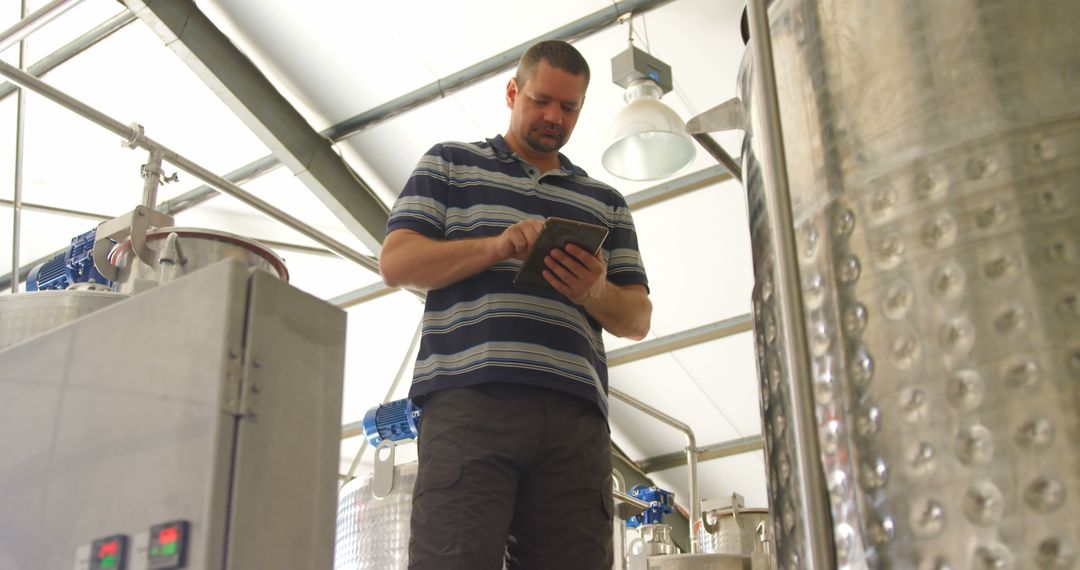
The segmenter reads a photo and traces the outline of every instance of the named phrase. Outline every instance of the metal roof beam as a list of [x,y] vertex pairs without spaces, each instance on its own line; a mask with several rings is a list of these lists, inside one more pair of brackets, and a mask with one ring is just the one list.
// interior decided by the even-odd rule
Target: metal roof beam
[[752,326],[752,319],[750,314],[744,314],[678,333],[642,342],[620,349],[612,351],[607,354],[607,365],[612,367],[693,346],[751,330]]
[[370,187],[362,181],[333,149],[330,141],[316,131],[276,89],[255,65],[189,0],[123,0],[133,13],[150,27],[226,104],[319,199],[376,255],[380,252],[389,210]]
[[[763,449],[764,443],[762,435],[752,435],[724,442],[699,447],[698,461],[700,462],[747,453]],[[646,458],[636,462],[645,474],[687,465],[687,457],[685,451],[680,451],[653,457]]]

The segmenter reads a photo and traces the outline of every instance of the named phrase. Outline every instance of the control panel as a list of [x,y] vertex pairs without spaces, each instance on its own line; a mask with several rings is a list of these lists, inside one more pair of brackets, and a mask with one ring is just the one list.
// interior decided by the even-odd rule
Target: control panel
[[93,540],[89,547],[83,545],[76,554],[75,570],[170,570],[187,568],[187,554],[189,538],[189,521],[177,520],[151,526],[148,532],[141,532],[132,537],[122,534],[115,534]]

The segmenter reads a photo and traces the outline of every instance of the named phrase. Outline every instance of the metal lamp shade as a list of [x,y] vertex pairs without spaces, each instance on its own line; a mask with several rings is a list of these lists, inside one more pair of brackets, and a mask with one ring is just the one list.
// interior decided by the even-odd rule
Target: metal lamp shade
[[616,116],[613,126],[613,142],[602,155],[602,165],[611,173],[622,178],[632,180],[652,180],[667,177],[688,166],[695,157],[696,151],[693,141],[686,133],[684,121],[671,109],[659,100],[662,91],[652,80],[637,80],[629,86],[626,93],[627,106]]

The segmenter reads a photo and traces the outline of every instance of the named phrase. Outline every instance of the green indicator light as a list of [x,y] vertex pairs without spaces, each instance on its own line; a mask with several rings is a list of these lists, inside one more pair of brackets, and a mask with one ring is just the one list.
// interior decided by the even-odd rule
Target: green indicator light
[[151,548],[151,555],[154,556],[158,556],[160,553],[160,549],[156,546]]
[[100,568],[112,568],[116,566],[117,559],[116,556],[109,555],[102,558],[100,562]]
[[176,553],[177,548],[177,544],[174,542],[163,545],[161,551],[162,555],[166,556],[170,556]]

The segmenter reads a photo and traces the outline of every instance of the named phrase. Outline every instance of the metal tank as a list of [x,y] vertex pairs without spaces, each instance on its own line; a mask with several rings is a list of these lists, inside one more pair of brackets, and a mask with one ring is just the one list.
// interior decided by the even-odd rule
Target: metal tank
[[129,295],[107,291],[70,289],[62,291],[39,291],[0,296],[0,350],[44,333],[122,300],[127,299]]
[[[776,0],[767,7],[776,80],[790,202],[778,204],[766,125],[762,67],[749,49],[739,79],[746,134],[742,151],[757,280],[753,297],[770,497],[780,569],[815,568],[814,533],[825,530],[836,568],[1076,569],[1080,535],[1080,38],[1080,3],[1075,0],[1018,0],[867,2],[852,0]],[[790,209],[790,227],[778,227],[776,209]],[[783,252],[785,234],[795,245]],[[784,278],[798,286],[784,291]]]
[[126,293],[136,293],[147,287],[167,282],[227,258],[235,259],[251,269],[263,270],[288,283],[289,277],[284,261],[272,250],[255,240],[225,232],[201,228],[165,227],[146,232],[145,241],[150,255],[158,264],[154,267],[140,261],[132,249],[132,242],[129,237],[116,245],[109,254],[109,261],[118,268],[118,275],[114,282],[115,290]]
[[403,570],[407,568],[412,496],[417,470],[416,461],[393,467],[395,471],[393,487],[385,498],[376,498],[376,479],[374,473],[362,478],[354,479],[341,488],[339,499],[334,569],[339,570]]

